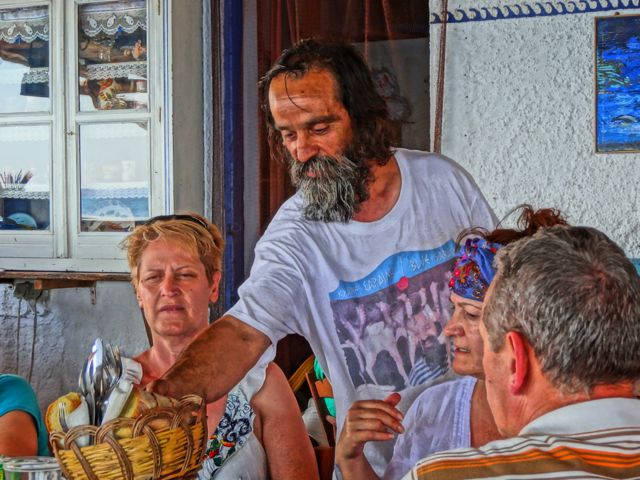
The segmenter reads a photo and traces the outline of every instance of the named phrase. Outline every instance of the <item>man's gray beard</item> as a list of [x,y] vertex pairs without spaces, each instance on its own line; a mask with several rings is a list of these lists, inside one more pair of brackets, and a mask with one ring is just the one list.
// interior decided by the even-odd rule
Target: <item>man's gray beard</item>
[[[292,183],[303,196],[305,203],[303,211],[304,218],[314,221],[333,222],[348,222],[358,210],[362,199],[366,197],[366,184],[369,177],[369,170],[344,156],[335,157],[323,156],[316,156],[303,163],[290,158],[290,172]],[[307,176],[309,172],[314,173],[313,177]]]

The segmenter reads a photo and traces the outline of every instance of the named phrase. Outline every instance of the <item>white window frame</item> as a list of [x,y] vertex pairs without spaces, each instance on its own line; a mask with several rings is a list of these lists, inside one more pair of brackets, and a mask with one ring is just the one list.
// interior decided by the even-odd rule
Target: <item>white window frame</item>
[[[150,216],[164,213],[171,210],[171,150],[166,147],[165,137],[170,134],[170,126],[166,125],[170,100],[166,92],[172,88],[167,66],[170,28],[164,12],[166,3],[158,0],[147,0],[147,43],[150,47],[147,56],[149,104],[147,112],[117,111],[78,112],[77,32],[77,13],[79,4],[102,3],[109,0],[29,0],[6,2],[0,1],[0,8],[5,9],[46,5],[49,9],[50,33],[50,74],[49,83],[51,106],[50,114],[34,113],[0,115],[0,125],[33,124],[49,124],[51,133],[50,193],[51,230],[47,231],[18,232],[14,231],[0,231],[0,268],[6,270],[98,272],[127,272],[128,268],[120,244],[127,233],[93,232],[80,232],[80,181],[78,157],[79,147],[79,126],[83,124],[128,121],[147,121],[149,126],[150,182],[149,186]],[[52,92],[64,92],[56,96]]]

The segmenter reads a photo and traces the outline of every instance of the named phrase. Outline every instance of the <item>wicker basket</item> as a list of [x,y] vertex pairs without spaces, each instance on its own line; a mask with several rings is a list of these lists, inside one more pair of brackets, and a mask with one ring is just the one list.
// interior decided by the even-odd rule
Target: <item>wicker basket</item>
[[[206,442],[206,416],[204,401],[196,395],[184,396],[174,408],[157,408],[149,410],[136,419],[122,418],[115,419],[99,427],[89,425],[74,427],[65,433],[57,432],[52,433],[50,439],[54,453],[66,478],[70,480],[108,480],[125,479],[130,480],[188,478],[192,478],[200,467]],[[84,436],[95,437],[95,444],[80,448],[76,443],[76,439]],[[115,431],[120,436],[123,431],[128,432],[127,438],[116,438]],[[164,420],[162,426],[158,428],[158,420]]]

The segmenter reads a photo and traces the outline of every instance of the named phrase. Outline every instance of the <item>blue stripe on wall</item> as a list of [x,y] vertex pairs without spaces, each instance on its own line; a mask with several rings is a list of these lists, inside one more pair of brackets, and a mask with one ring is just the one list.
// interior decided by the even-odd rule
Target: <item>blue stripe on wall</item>
[[[640,8],[640,0],[581,0],[559,1],[552,1],[534,2],[501,6],[458,9],[447,12],[447,23],[457,23],[487,21],[513,19],[533,17],[541,17],[599,12]],[[442,21],[439,13],[430,13],[430,23],[438,25]]]

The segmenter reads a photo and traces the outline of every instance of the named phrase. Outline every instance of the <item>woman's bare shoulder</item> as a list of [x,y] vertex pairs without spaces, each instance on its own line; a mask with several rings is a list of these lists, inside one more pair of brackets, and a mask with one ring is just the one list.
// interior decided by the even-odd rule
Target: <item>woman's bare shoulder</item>
[[291,401],[295,403],[295,398],[284,373],[277,364],[271,362],[266,368],[264,383],[260,389],[255,395],[251,402],[254,408],[262,413],[266,410],[271,411],[275,409],[286,408],[290,407]]

